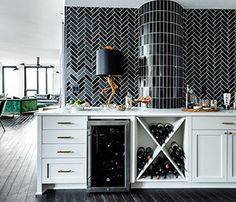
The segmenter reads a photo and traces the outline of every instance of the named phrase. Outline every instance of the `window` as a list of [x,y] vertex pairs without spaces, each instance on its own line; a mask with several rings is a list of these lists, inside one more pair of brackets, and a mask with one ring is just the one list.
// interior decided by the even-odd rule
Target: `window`
[[43,67],[26,67],[28,66],[24,67],[24,72],[25,76],[24,83],[24,95],[27,96],[31,96],[37,94],[52,94],[53,92],[53,67],[49,66]]
[[18,71],[13,71],[17,69],[17,67],[15,66],[3,66],[2,69],[2,92],[5,93],[10,97],[15,96],[19,96],[19,92],[21,91],[22,92],[20,88],[20,81],[18,75]]
[[15,96],[19,97],[26,96],[33,96],[36,94],[53,94],[54,90],[54,71],[53,66],[25,66],[22,68],[18,68],[15,66],[3,66],[2,69],[2,91],[3,93],[7,93],[9,97]]

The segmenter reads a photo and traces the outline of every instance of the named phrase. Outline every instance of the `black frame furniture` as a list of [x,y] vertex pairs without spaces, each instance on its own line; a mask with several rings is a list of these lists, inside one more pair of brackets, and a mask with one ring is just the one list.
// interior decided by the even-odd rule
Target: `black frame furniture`
[[2,122],[1,119],[2,114],[3,114],[6,102],[6,100],[0,100],[0,125],[2,126],[4,133],[6,131]]

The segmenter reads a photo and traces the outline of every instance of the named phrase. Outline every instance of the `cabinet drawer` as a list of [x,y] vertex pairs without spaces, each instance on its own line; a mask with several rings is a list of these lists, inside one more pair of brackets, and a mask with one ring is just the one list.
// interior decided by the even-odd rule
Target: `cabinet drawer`
[[45,158],[68,158],[73,157],[71,158],[78,157],[86,157],[86,144],[43,144],[42,147],[42,157]]
[[192,125],[193,129],[197,129],[195,130],[202,129],[236,129],[236,117],[193,117],[192,120]]
[[43,143],[63,143],[61,144],[68,143],[86,143],[87,134],[87,130],[43,130]]
[[43,183],[86,183],[86,160],[84,159],[43,159],[42,170],[42,179]]
[[44,116],[43,119],[43,129],[87,129],[87,118],[86,116],[82,117],[74,116]]

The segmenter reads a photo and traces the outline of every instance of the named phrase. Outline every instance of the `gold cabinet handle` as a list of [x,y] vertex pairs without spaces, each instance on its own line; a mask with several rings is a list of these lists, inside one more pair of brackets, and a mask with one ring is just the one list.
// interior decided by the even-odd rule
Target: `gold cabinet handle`
[[59,153],[73,153],[73,151],[71,151],[63,150],[65,151],[61,150],[56,152]]
[[70,173],[74,171],[71,170],[59,170],[58,173]]
[[56,138],[61,139],[73,139],[73,137],[71,136],[59,136]]
[[234,125],[236,123],[232,122],[222,122],[222,124],[227,125]]
[[71,122],[57,122],[57,124],[64,125],[69,125],[74,123]]

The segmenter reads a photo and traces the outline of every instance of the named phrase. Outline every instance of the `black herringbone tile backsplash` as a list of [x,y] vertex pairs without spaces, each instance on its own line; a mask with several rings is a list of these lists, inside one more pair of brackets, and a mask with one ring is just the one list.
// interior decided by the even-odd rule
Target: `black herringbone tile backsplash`
[[184,63],[186,84],[188,84],[193,87],[195,93],[201,98],[216,99],[222,104],[223,98],[223,94],[227,88],[231,94],[236,91],[236,10],[194,10],[184,10]]
[[[95,76],[96,68],[96,50],[108,45],[112,45],[119,50],[123,51],[126,59],[125,64],[125,74],[120,80],[120,89],[114,100],[115,103],[124,103],[124,98],[128,90],[134,98],[138,96],[138,39],[139,35],[138,30],[138,9],[116,8],[94,8],[66,7],[66,31],[65,35],[66,47],[65,52],[67,100],[80,98],[86,100],[92,105],[97,106],[105,102],[108,96],[100,93],[102,88],[106,86],[105,79]],[[232,93],[236,91],[236,10],[184,10],[183,35],[183,52],[185,75],[185,85],[188,84],[193,87],[195,92],[199,97],[211,99],[216,99],[222,104],[222,93],[227,89]]]
[[107,45],[111,45],[115,48],[123,52],[125,57],[125,74],[118,81],[120,88],[113,100],[116,103],[124,103],[126,94],[129,90],[133,97],[138,97],[138,15],[138,9],[116,8],[94,8],[72,7],[66,7],[66,29],[65,38],[66,46],[65,51],[66,61],[66,100],[77,99],[82,99],[87,101],[94,106],[98,106],[105,103],[109,94],[101,95],[101,89],[108,86],[103,78],[96,76],[96,50],[100,49]]

